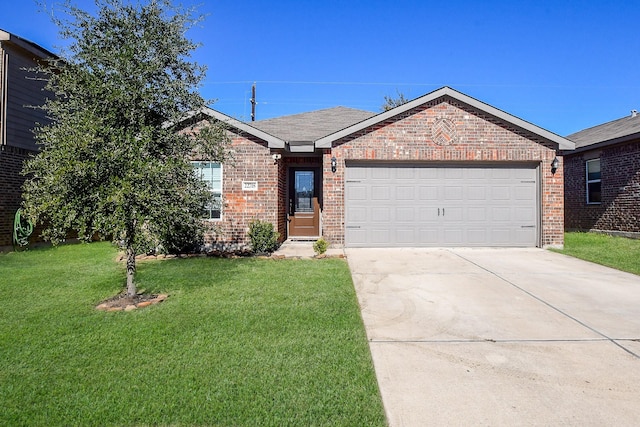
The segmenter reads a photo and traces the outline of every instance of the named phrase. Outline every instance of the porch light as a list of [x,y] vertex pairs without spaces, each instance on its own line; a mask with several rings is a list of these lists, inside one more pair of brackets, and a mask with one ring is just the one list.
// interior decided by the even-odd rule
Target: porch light
[[551,170],[552,174],[555,174],[559,166],[559,161],[557,157],[554,157],[554,158],[551,164]]
[[337,168],[337,160],[335,156],[331,158],[331,170],[334,174],[336,172]]

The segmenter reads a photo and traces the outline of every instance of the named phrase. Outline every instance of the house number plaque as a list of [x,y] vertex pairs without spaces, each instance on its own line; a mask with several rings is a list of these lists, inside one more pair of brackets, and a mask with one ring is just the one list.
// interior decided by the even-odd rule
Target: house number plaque
[[242,181],[242,190],[245,191],[257,191],[258,189],[258,182],[256,181]]

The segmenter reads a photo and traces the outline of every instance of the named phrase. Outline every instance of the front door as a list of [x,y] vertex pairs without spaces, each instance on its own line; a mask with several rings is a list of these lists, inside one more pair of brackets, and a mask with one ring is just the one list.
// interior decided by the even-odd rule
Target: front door
[[289,176],[289,237],[317,237],[320,233],[320,206],[319,202],[320,190],[320,172],[318,168],[291,168]]

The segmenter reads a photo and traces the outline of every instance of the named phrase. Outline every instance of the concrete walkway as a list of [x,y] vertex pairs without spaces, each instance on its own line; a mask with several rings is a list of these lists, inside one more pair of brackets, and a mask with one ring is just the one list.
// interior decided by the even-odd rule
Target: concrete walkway
[[[314,241],[296,241],[286,240],[271,256],[278,258],[280,257],[285,258],[311,258],[316,255],[313,248]],[[344,257],[344,250],[340,248],[328,248],[325,254],[328,257]]]
[[346,253],[362,312],[385,409],[391,426],[462,425],[558,425],[625,426],[640,425],[640,277],[539,249],[347,249]]

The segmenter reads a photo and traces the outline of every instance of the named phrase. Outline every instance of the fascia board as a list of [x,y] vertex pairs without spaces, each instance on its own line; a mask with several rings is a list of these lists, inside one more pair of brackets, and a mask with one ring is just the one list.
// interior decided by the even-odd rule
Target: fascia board
[[0,40],[14,45],[26,51],[39,58],[45,59],[48,58],[58,58],[58,56],[52,53],[46,49],[38,45],[20,37],[6,31],[0,30]]
[[206,107],[198,111],[190,113],[187,118],[192,117],[200,113],[202,113],[214,118],[219,121],[239,130],[247,133],[267,142],[269,148],[280,149],[285,149],[285,141],[247,124],[208,107]]
[[575,148],[575,144],[569,140],[526,121],[459,92],[449,87],[444,87],[395,108],[379,114],[361,122],[327,136],[321,138],[316,141],[316,148],[331,148],[332,142],[398,115],[443,96],[448,96],[459,101],[514,125],[558,144],[560,150],[570,150]]
[[613,145],[629,143],[629,142],[640,141],[640,131],[635,133],[616,138],[608,140],[598,142],[576,148],[575,149],[567,150],[562,155],[569,155],[576,154],[584,152],[608,147]]

